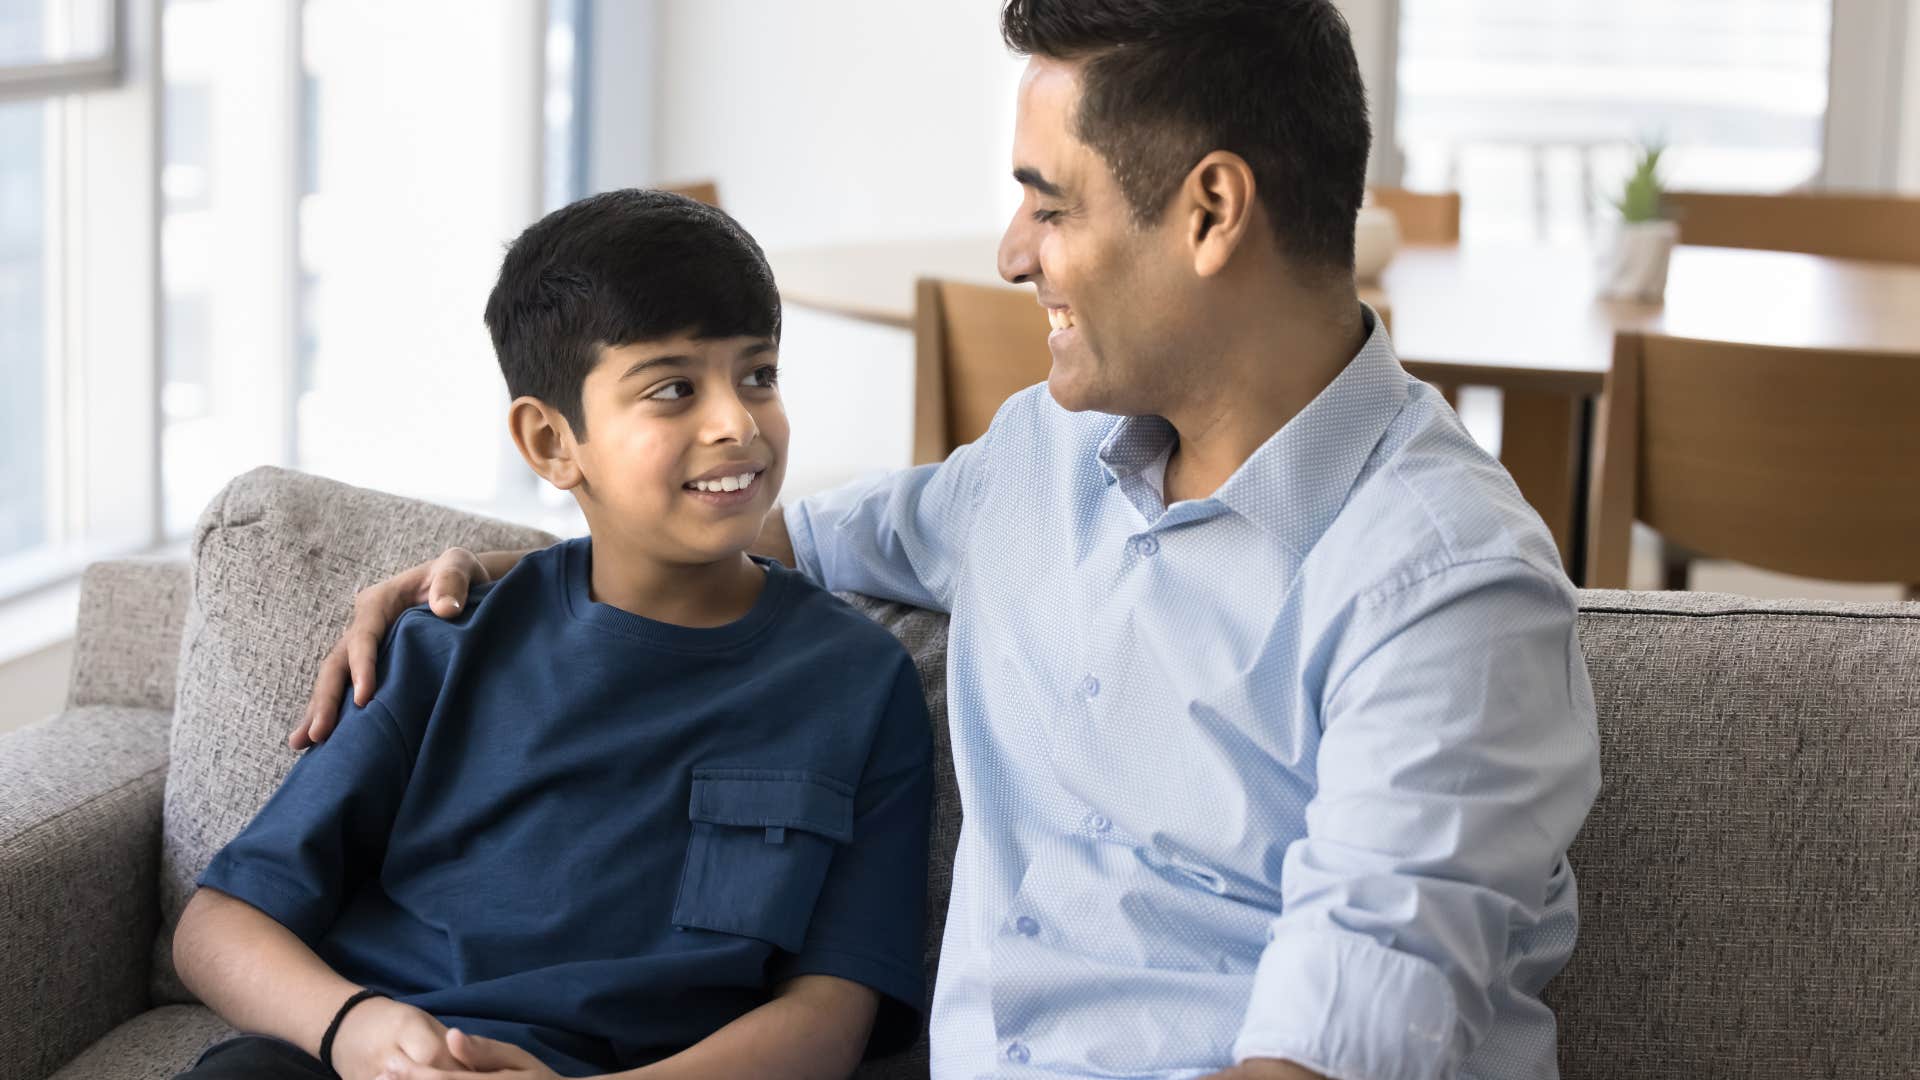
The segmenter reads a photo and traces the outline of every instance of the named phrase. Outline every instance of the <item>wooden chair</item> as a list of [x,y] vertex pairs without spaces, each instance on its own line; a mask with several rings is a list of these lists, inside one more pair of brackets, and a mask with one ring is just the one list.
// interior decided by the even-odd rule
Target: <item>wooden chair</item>
[[1031,290],[922,279],[916,285],[915,340],[917,354],[913,461],[917,464],[941,461],[955,448],[981,437],[999,408],[1013,394],[1048,378],[1052,361],[1047,339],[1051,325]]
[[1679,226],[1680,243],[1791,252],[1893,262],[1920,263],[1920,199],[1881,195],[1804,193],[1768,195],[1670,192],[1663,196],[1663,207]]
[[1623,588],[1627,585],[1631,524],[1639,519],[1685,550],[1789,574],[1843,581],[1920,583],[1920,373],[1920,355],[1757,346],[1627,333],[1617,336],[1614,361],[1600,409],[1590,519],[1590,586]]
[[658,189],[690,198],[716,208],[721,208],[715,181],[699,181],[676,185],[663,185]]
[[1402,241],[1406,243],[1444,245],[1459,244],[1461,236],[1462,199],[1459,193],[1423,193],[1395,187],[1370,186],[1368,190],[1374,204],[1391,210],[1397,218]]

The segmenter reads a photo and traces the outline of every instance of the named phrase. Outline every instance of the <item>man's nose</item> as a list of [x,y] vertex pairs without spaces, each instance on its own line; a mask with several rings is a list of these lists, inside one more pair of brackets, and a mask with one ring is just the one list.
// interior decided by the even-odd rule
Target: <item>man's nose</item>
[[998,270],[1003,279],[1013,284],[1023,284],[1033,280],[1038,274],[1037,239],[1033,225],[1028,221],[1023,208],[1015,211],[1004,232],[997,254]]

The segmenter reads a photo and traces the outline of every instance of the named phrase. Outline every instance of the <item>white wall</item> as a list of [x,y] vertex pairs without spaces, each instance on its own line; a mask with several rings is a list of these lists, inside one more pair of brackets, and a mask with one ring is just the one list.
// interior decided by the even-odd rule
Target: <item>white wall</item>
[[69,637],[23,656],[0,663],[0,734],[56,714],[63,708],[72,658],[72,642]]
[[1897,172],[1897,183],[1900,191],[1920,195],[1920,13],[1909,10],[1907,14],[1905,59],[1903,69],[1903,83],[1900,95],[1901,104],[1899,132],[1900,150]]
[[657,81],[652,161],[658,181],[715,179],[726,207],[768,248],[996,231],[1017,200],[1009,174],[1015,84],[1021,63],[1008,55],[998,36],[998,5],[987,0],[840,0],[834,3],[770,3],[763,0],[657,0]]

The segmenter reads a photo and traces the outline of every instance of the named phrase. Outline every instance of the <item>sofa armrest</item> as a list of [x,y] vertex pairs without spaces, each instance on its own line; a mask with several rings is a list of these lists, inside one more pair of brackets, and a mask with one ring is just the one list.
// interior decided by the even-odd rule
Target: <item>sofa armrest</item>
[[102,706],[76,709],[0,737],[0,1077],[36,1080],[49,1074],[121,1022],[148,1007],[147,979],[158,914],[157,887],[161,815],[170,713],[157,710]]
[[83,575],[67,708],[115,705],[171,712],[182,629],[191,589],[189,565],[183,560],[128,558],[93,563]]

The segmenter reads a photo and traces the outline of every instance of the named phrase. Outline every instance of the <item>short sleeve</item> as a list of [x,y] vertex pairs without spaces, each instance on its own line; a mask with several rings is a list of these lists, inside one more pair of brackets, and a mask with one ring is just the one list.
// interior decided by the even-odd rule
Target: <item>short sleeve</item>
[[375,699],[362,709],[349,704],[333,737],[305,754],[253,821],[216,856],[198,882],[253,905],[311,945],[333,923],[351,889],[379,866],[407,779],[407,757],[385,705]]
[[354,889],[382,863],[423,729],[443,684],[451,641],[447,625],[421,606],[402,613],[391,629],[378,655],[379,688],[364,708],[347,699],[332,737],[305,753],[253,821],[215,857],[198,882],[250,903],[311,944],[331,925]]
[[931,732],[923,692],[913,665],[902,656],[874,747],[856,793],[853,839],[836,853],[813,913],[802,952],[776,963],[775,977],[782,979],[804,974],[830,974],[873,988],[882,998],[868,1050],[870,1056],[890,1053],[910,1046],[920,1033],[925,1005],[925,912],[931,789]]

